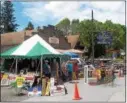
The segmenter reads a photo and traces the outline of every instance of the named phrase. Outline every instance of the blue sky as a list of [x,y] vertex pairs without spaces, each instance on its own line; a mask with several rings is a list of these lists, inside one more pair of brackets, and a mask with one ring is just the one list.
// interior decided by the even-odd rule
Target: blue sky
[[116,23],[125,24],[125,2],[121,1],[117,2],[119,1],[100,1],[96,2],[80,1],[81,2],[73,1],[52,1],[50,2],[13,2],[15,11],[16,22],[21,26],[18,27],[18,31],[20,31],[24,29],[27,25],[30,20],[34,25],[35,27],[40,26],[45,26],[49,24],[55,25],[56,24],[61,20],[66,17],[70,19],[70,20],[75,19],[79,19],[80,21],[86,19],[91,19],[91,11],[93,8],[94,14],[94,19],[104,22],[108,19],[108,20],[112,20],[112,22]]

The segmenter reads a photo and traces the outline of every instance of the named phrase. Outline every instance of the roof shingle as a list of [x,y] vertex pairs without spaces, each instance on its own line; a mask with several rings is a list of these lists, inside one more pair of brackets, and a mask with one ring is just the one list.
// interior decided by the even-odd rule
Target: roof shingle
[[1,34],[1,45],[14,45],[22,43],[24,40],[24,36],[28,36],[28,37],[32,36],[32,32],[36,30],[30,30],[28,31],[27,29],[26,31],[14,32],[9,33]]

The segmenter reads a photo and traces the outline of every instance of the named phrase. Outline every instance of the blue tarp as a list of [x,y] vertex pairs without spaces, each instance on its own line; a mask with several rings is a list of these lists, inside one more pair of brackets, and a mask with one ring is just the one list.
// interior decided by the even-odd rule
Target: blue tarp
[[79,55],[71,52],[64,52],[65,55],[68,55],[72,57],[70,58],[79,58]]

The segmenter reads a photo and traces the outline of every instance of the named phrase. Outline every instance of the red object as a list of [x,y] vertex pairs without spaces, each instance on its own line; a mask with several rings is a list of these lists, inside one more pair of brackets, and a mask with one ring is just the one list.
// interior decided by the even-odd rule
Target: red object
[[88,84],[92,86],[96,86],[98,84],[95,82],[89,82]]
[[26,80],[33,80],[35,78],[33,77],[26,77]]
[[121,70],[119,70],[119,77],[122,77]]
[[78,65],[79,64],[75,63],[73,68],[75,72],[78,71]]
[[77,83],[75,83],[74,94],[73,100],[80,100],[81,98],[79,95],[79,93]]
[[0,80],[2,80],[3,74],[0,73]]
[[9,80],[16,79],[16,77],[14,76],[9,76]]
[[104,65],[104,63],[102,61],[100,65],[102,68]]

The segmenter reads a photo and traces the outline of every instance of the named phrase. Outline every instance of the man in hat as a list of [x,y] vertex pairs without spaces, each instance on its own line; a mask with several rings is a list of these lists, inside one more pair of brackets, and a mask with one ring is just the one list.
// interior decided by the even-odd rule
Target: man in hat
[[51,73],[51,69],[49,63],[48,65],[48,60],[45,60],[44,63],[43,67],[43,71],[45,75],[45,76],[50,78]]

